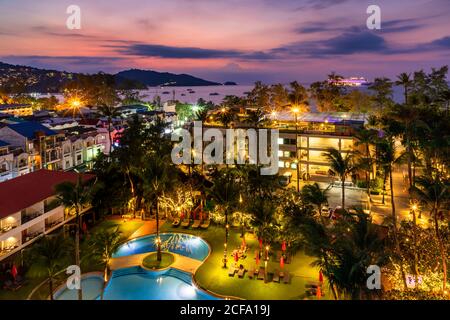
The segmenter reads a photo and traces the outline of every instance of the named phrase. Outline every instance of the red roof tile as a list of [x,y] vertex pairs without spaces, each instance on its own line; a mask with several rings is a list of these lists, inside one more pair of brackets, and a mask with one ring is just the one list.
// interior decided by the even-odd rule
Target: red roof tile
[[[43,169],[0,183],[0,218],[3,218],[18,212],[47,198],[55,194],[54,187],[59,184],[66,181],[76,182],[77,180],[78,174],[74,172],[52,171]],[[86,180],[92,179],[95,175],[87,174],[83,174],[83,179]]]

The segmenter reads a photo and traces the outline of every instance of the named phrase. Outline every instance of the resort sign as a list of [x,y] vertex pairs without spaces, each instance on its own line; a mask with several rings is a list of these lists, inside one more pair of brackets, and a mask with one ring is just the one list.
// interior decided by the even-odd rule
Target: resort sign
[[[229,165],[238,164],[261,165],[260,171],[261,175],[274,175],[278,173],[278,141],[279,133],[278,129],[226,129],[210,128],[203,130],[202,121],[195,121],[193,128],[193,136],[187,129],[180,129],[172,133],[171,140],[179,143],[175,145],[172,151],[171,156],[173,163],[178,165],[183,164],[189,165],[194,164],[211,164],[216,165],[225,164]],[[204,142],[210,143],[204,147]]]

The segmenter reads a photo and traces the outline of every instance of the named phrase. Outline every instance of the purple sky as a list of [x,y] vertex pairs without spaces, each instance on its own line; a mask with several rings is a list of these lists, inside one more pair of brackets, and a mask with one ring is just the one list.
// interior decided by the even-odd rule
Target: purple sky
[[[191,74],[217,81],[233,80],[243,84],[260,80],[270,83],[296,80],[307,82],[323,79],[332,71],[348,76],[364,76],[372,79],[377,76],[394,77],[397,73],[442,66],[450,62],[450,0],[222,0],[121,0],[117,1],[59,0],[36,1],[26,0],[10,1],[0,0],[0,61],[79,72],[114,72],[131,68],[138,68]],[[81,7],[81,30],[67,30],[65,23],[67,18],[66,9],[71,3]],[[371,3],[381,6],[381,30],[368,30],[366,26],[367,8]]]

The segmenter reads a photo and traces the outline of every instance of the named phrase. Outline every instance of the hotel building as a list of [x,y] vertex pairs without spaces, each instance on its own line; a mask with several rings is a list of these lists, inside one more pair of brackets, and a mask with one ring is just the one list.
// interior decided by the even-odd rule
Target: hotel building
[[[76,182],[78,178],[78,174],[71,172],[54,171],[44,170],[40,170],[0,183],[0,261],[23,249],[41,236],[50,233],[74,218],[74,214],[60,204],[55,194],[55,186],[66,181]],[[92,179],[92,175],[83,174],[82,178],[86,181]],[[83,208],[83,212],[91,208],[88,206]]]

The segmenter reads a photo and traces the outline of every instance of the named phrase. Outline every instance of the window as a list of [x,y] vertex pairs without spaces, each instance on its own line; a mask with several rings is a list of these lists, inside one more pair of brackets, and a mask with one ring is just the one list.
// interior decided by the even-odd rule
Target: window
[[278,165],[280,169],[281,168],[284,168],[284,161],[279,161]]

